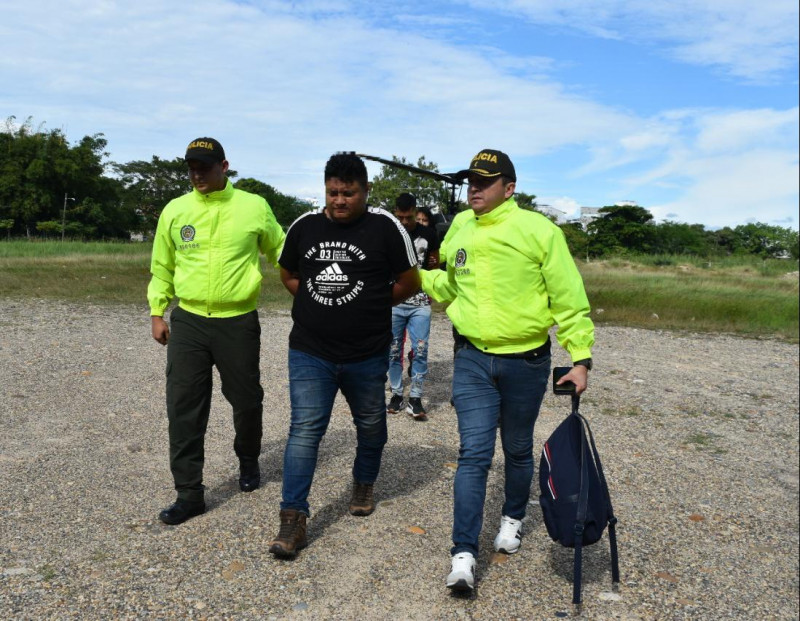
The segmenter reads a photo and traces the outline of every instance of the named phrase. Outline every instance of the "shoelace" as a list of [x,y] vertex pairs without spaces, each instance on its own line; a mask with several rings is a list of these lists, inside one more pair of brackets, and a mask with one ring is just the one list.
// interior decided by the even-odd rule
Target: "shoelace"
[[453,558],[452,567],[453,572],[467,572],[472,573],[472,560],[469,556],[462,554],[458,554]]
[[372,485],[365,485],[357,484],[354,495],[354,504],[363,505],[369,501],[372,494]]
[[296,520],[287,519],[281,522],[277,539],[283,539],[290,540],[294,538],[298,523]]
[[514,538],[518,535],[520,526],[520,522],[516,520],[514,521],[507,520],[503,520],[501,524],[500,533],[501,538],[507,539],[510,538]]

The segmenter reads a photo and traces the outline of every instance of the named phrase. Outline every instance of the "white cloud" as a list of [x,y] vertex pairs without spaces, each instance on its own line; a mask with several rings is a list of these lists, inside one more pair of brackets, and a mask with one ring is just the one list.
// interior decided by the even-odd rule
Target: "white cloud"
[[538,205],[548,205],[565,213],[568,220],[578,218],[580,215],[580,209],[581,205],[574,198],[567,196],[542,196],[536,198]]
[[798,48],[798,4],[795,0],[670,0],[504,0],[464,0],[467,4],[485,10],[490,7],[497,11],[524,16],[533,22],[582,31],[594,36],[630,41],[639,45],[663,44],[674,58],[686,63],[718,67],[733,76],[753,81],[771,81],[783,76],[796,83]]
[[708,116],[700,119],[700,133],[697,140],[697,147],[704,152],[713,153],[749,148],[755,145],[778,145],[783,144],[790,146],[797,142],[798,108],[786,110],[757,109],[725,112]]
[[[300,196],[319,196],[324,162],[333,151],[354,150],[384,157],[424,155],[446,171],[461,169],[469,156],[487,145],[501,148],[514,156],[524,191],[551,195],[540,200],[574,215],[578,203],[598,206],[629,197],[691,219],[691,206],[701,199],[717,222],[723,217],[711,205],[726,204],[725,215],[743,221],[763,208],[731,196],[727,189],[749,179],[746,195],[767,197],[778,219],[797,213],[797,109],[665,110],[648,118],[575,95],[581,85],[563,85],[545,75],[559,60],[451,41],[441,36],[424,36],[406,24],[426,21],[424,12],[398,20],[361,18],[361,2],[336,3],[319,0],[313,4],[258,0],[251,3],[207,0],[164,3],[148,0],[122,5],[115,2],[66,0],[7,6],[0,28],[0,77],[15,88],[0,92],[0,111],[64,129],[70,140],[103,131],[115,162],[178,156],[191,138],[209,134],[221,139],[239,175],[260,178],[282,191]],[[644,37],[658,20],[675,25],[681,16],[693,30],[686,3],[632,1],[540,3],[516,1],[512,9],[564,24],[581,17],[606,29],[602,36],[628,36],[636,17],[649,16],[635,36]],[[713,4],[707,0],[698,9],[699,19],[708,21]],[[449,28],[451,22],[429,13],[433,27]],[[732,13],[747,15],[736,0]],[[759,172],[748,176],[739,161]]]
[[672,136],[668,129],[660,125],[654,126],[645,126],[638,132],[621,137],[619,140],[620,147],[625,151],[632,153],[640,152],[663,148],[670,143]]
[[[121,161],[179,154],[184,143],[198,135],[216,135],[226,146],[233,167],[246,176],[266,177],[284,191],[308,194],[319,187],[320,161],[336,150],[356,150],[383,156],[424,154],[447,170],[462,167],[465,157],[495,140],[520,157],[545,153],[561,146],[596,141],[628,130],[635,118],[568,93],[557,83],[510,75],[508,68],[537,67],[535,60],[459,47],[404,31],[382,29],[340,13],[308,16],[288,4],[272,3],[263,11],[258,6],[207,1],[163,3],[144,0],[121,8],[101,2],[53,4],[43,15],[21,4],[11,10],[19,23],[36,24],[36,32],[6,29],[3,49],[27,49],[25,65],[6,60],[0,67],[4,76],[29,96],[14,98],[20,116],[30,114],[56,127],[66,123],[70,134],[105,132],[113,158]],[[487,95],[486,83],[504,94],[501,112]],[[481,81],[464,80],[467,75],[481,75]],[[11,99],[0,95],[0,105],[7,106]],[[187,25],[186,15],[202,16]]]
[[[756,150],[745,154],[684,162],[685,170],[693,179],[693,183],[679,199],[665,204],[652,206],[651,210],[658,219],[674,213],[678,220],[690,223],[703,221],[709,226],[735,226],[743,223],[743,214],[749,214],[744,220],[756,221],[798,228],[797,213],[798,177],[799,172],[797,155],[784,152]],[[795,213],[792,218],[786,213]]]
[[669,186],[681,190],[673,200],[653,205],[651,209],[657,217],[679,219],[685,222],[705,222],[712,226],[736,225],[749,218],[771,223],[793,221],[792,227],[797,228],[798,197],[798,131],[800,127],[797,107],[789,110],[709,111],[684,112],[679,116],[686,122],[674,137],[662,160],[656,165],[640,174],[630,176],[627,180],[629,187],[644,191],[650,186]]
[[798,227],[798,134],[800,130],[799,113],[797,107],[786,110],[761,109],[740,111],[692,109],[667,111],[642,123],[639,129],[616,140],[601,141],[591,147],[592,161],[576,170],[574,185],[578,188],[587,185],[597,187],[597,179],[605,178],[606,195],[596,194],[583,204],[611,204],[623,198],[632,198],[651,210],[658,219],[670,218],[690,223],[702,222],[710,226],[738,225],[749,219]]

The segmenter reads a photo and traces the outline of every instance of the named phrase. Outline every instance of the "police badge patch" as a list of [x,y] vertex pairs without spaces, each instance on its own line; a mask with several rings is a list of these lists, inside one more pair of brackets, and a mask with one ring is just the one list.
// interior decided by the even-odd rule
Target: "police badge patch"
[[467,259],[467,254],[465,249],[462,248],[457,251],[455,261],[455,267],[459,268],[465,266]]
[[186,225],[181,228],[180,233],[181,238],[184,242],[188,242],[193,241],[196,233],[195,228],[191,225]]

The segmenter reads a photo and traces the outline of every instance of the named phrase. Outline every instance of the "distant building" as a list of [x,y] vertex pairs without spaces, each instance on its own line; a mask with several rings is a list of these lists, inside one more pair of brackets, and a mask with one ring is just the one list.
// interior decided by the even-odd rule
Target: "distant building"
[[567,223],[566,212],[546,204],[537,204],[537,210],[549,217],[555,220],[557,224],[562,224]]
[[[601,207],[585,207],[583,205],[580,209],[580,222],[585,231],[587,226],[594,220],[601,216],[600,211]],[[621,207],[637,207],[639,206],[637,202],[632,200],[622,200],[614,203],[614,206]]]
[[589,224],[594,220],[600,216],[599,211],[602,208],[596,207],[589,207],[581,206],[580,211],[580,218],[579,220],[584,230],[586,230]]

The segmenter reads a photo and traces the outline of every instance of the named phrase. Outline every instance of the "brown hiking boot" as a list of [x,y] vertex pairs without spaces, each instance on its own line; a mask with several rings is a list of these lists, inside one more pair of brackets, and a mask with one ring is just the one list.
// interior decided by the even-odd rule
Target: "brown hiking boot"
[[287,509],[280,511],[280,518],[281,522],[279,531],[275,539],[270,543],[269,552],[280,558],[290,559],[295,557],[298,551],[307,546],[306,527],[306,514],[297,510]]
[[374,512],[375,508],[375,503],[373,497],[374,484],[364,484],[354,480],[353,485],[352,494],[350,502],[349,511],[353,516],[367,516]]

